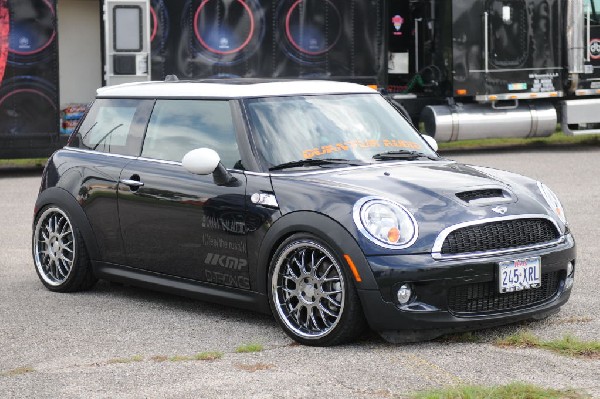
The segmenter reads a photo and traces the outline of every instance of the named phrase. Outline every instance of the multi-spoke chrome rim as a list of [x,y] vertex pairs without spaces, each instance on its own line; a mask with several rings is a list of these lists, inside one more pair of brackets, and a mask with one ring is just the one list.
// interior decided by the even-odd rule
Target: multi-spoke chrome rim
[[276,260],[272,278],[272,294],[274,303],[281,320],[297,335],[306,339],[315,339],[324,337],[332,331],[338,323],[343,312],[345,299],[343,275],[339,264],[328,250],[311,240],[294,241],[284,249]]
[[40,275],[45,282],[53,286],[57,286],[63,283],[68,277],[72,269],[75,253],[75,241],[71,224],[66,214],[58,208],[52,207],[44,211],[37,221],[33,239],[35,263]]

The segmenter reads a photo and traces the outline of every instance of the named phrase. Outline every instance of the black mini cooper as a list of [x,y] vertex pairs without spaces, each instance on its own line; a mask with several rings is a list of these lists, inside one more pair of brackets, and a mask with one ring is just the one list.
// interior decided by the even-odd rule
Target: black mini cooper
[[102,88],[67,145],[52,156],[43,174],[33,225],[33,259],[38,276],[49,290],[63,292],[89,289],[100,278],[272,313],[289,336],[306,345],[333,345],[354,339],[368,326],[393,342],[429,339],[447,332],[497,325],[551,314],[568,300],[575,272],[575,245],[558,198],[544,184],[510,172],[460,164],[437,156],[435,140],[419,134],[388,101],[373,89],[353,84],[322,81],[233,81],[153,82]]

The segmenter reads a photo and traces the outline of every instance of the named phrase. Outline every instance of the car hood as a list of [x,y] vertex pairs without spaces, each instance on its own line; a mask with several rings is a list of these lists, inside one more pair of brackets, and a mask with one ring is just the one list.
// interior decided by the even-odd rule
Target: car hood
[[[299,174],[281,174],[272,176],[272,183],[282,214],[302,210],[315,211],[326,215],[340,222],[366,246],[371,246],[357,230],[352,218],[353,206],[356,201],[366,196],[382,197],[400,203],[413,214],[418,224],[419,234],[417,241],[404,252],[417,253],[430,252],[437,235],[444,229],[453,225],[485,219],[521,215],[546,215],[555,218],[537,189],[536,181],[519,175],[492,169],[471,166],[449,161],[413,162],[391,162],[365,167],[337,168],[333,170]],[[380,252],[378,248],[370,248],[376,252]]]

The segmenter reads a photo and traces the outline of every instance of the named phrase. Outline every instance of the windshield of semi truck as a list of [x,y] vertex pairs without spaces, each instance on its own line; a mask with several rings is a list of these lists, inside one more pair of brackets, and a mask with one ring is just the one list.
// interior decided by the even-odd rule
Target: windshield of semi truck
[[342,94],[338,95],[318,95],[248,99],[245,103],[253,141],[257,151],[270,168],[305,160],[327,160],[350,161],[361,164],[396,158],[416,159],[421,156],[435,158],[436,154],[397,110],[378,94]]

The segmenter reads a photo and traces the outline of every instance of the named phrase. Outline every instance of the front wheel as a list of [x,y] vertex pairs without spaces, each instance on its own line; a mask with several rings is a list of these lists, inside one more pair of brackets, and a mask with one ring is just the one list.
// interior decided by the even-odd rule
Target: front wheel
[[278,248],[271,262],[269,274],[269,297],[271,308],[279,323],[290,337],[302,344],[317,346],[325,346],[334,345],[353,340],[364,331],[365,322],[356,289],[345,266],[341,263],[340,258],[325,242],[310,234],[299,233],[287,238]]

